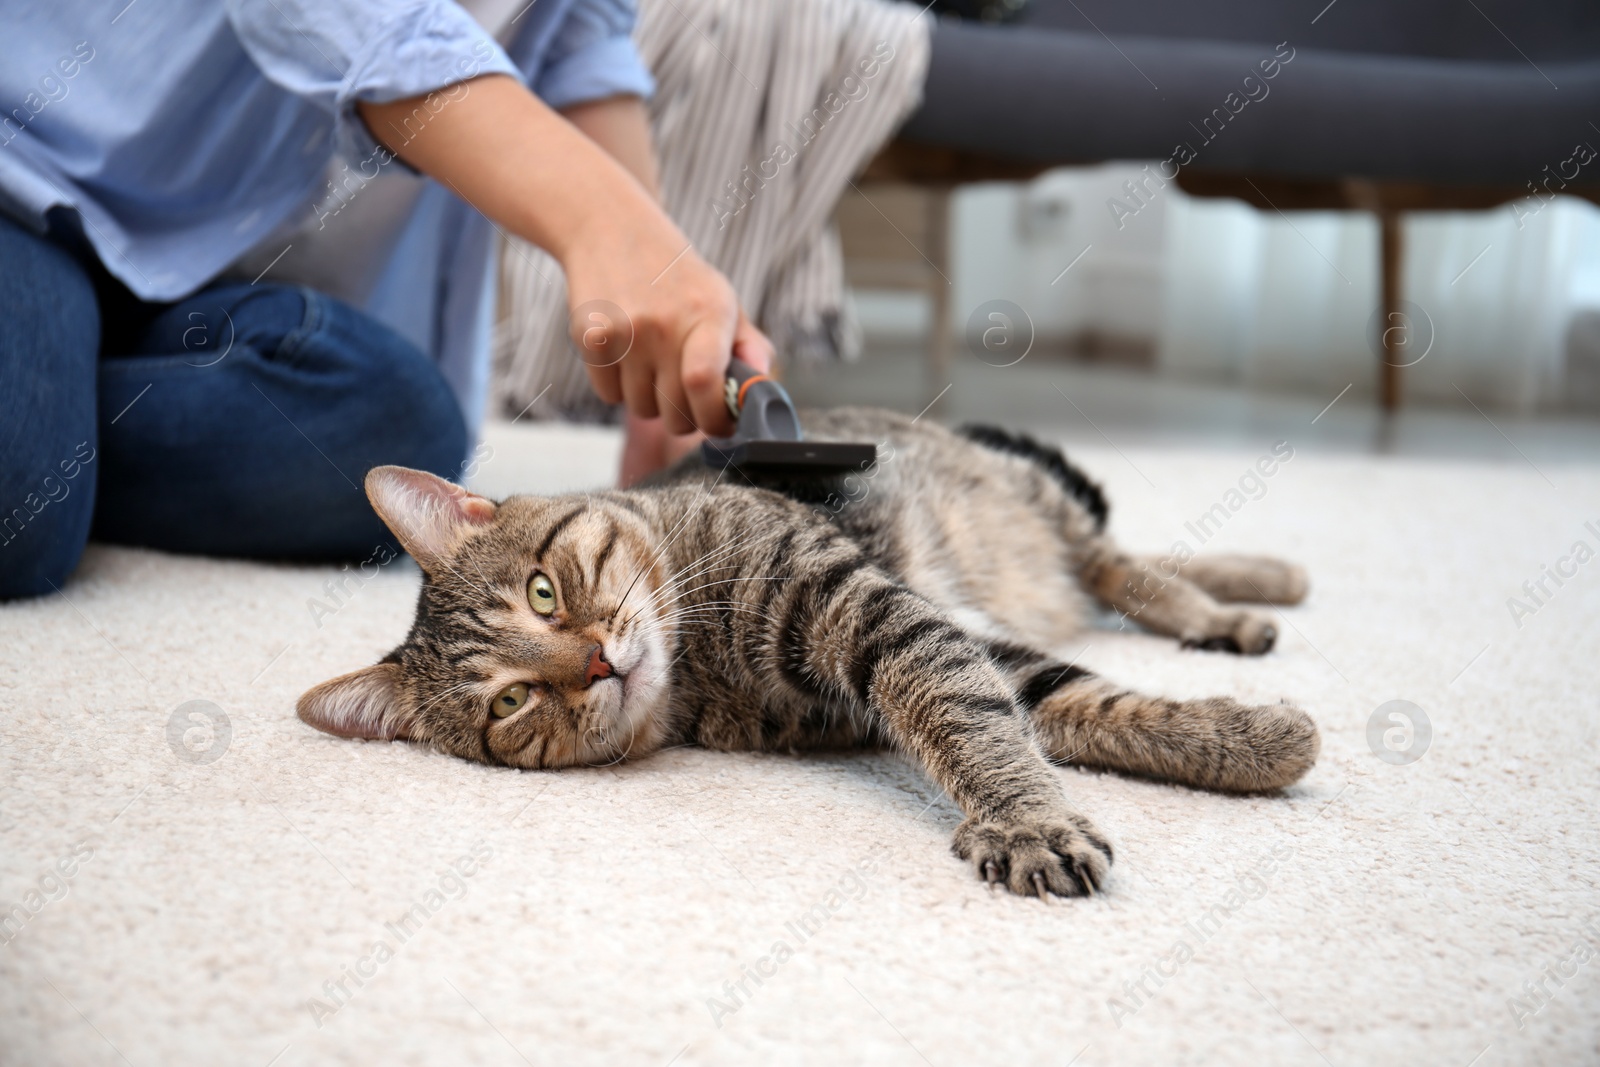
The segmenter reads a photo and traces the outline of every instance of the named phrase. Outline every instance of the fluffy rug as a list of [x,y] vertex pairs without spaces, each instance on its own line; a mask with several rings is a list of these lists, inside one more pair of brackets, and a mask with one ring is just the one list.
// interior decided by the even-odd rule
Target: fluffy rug
[[[299,724],[292,704],[310,684],[375,660],[406,632],[419,576],[407,561],[344,572],[93,548],[62,596],[0,607],[0,752],[0,1062],[22,1064],[916,1064],[1565,1064],[1600,1060],[1600,920],[1595,638],[1600,622],[1600,472],[1593,467],[1430,463],[1298,453],[1260,483],[1244,478],[1267,445],[1249,454],[1074,448],[1111,492],[1113,530],[1131,547],[1272,551],[1306,563],[1314,579],[1310,601],[1284,613],[1280,648],[1262,660],[1188,651],[1106,620],[1065,655],[1155,693],[1295,700],[1322,725],[1324,754],[1309,778],[1282,796],[1232,798],[1070,768],[1059,772],[1075,802],[1114,838],[1118,859],[1104,896],[1052,905],[988,892],[948,850],[958,813],[917,771],[890,756],[721,755],[683,749],[614,769],[537,773],[478,767],[407,745],[337,741]],[[492,428],[477,479],[491,493],[601,485],[611,474],[617,442],[604,432]]]

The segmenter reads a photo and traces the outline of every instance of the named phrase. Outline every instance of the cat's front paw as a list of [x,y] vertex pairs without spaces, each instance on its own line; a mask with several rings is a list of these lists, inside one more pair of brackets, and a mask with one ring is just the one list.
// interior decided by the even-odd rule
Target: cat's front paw
[[1112,861],[1112,848],[1088,820],[1070,812],[1023,815],[1006,819],[967,819],[955,832],[952,850],[960,857],[973,863],[980,877],[991,884],[1002,882],[1014,893],[1047,899],[1047,892],[1063,897],[1091,895],[1104,884]]

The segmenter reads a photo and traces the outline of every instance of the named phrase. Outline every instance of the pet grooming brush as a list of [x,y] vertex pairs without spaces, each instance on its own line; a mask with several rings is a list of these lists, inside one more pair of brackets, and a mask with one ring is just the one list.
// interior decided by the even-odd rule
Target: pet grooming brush
[[702,457],[707,466],[717,470],[730,467],[743,471],[802,476],[824,476],[864,470],[876,460],[876,446],[872,443],[806,441],[793,402],[780,383],[736,358],[729,364],[725,386],[725,401],[737,424],[732,438],[709,438],[702,443]]

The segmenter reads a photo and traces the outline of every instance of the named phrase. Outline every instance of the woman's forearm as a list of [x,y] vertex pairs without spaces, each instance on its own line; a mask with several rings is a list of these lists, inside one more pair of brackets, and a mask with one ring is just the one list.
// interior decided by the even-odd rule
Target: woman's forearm
[[[507,230],[534,243],[564,262],[576,243],[587,239],[594,227],[612,227],[626,233],[638,219],[654,216],[657,226],[666,222],[653,203],[653,193],[586,135],[507,75],[488,75],[457,84],[426,96],[380,104],[364,102],[357,107],[374,138],[404,161],[446,185]],[[585,118],[598,118],[607,129],[618,125],[615,114],[597,115],[590,107]]]
[[657,161],[652,143],[648,115],[643,101],[637,96],[626,95],[609,97],[570,106],[560,110],[560,114],[628,171],[655,199],[660,197]]

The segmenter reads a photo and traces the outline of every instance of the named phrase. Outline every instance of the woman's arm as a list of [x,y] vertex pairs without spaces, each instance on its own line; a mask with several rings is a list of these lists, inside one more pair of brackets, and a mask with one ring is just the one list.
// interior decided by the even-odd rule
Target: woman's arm
[[657,163],[652,143],[648,116],[643,100],[634,95],[622,95],[576,104],[560,109],[559,114],[613,158],[646,189],[652,198],[659,201],[660,194]]
[[[652,146],[648,116],[643,101],[635,95],[613,96],[560,109],[560,113],[622,165],[659,201],[660,197],[656,157]],[[646,419],[628,412],[625,418],[625,435],[618,484],[625,489],[670,464],[698,445],[701,434],[669,435],[661,419]],[[758,351],[741,350],[741,358],[763,369],[769,368],[771,348],[763,339]]]
[[[770,363],[771,344],[744,318],[730,284],[701,258],[653,199],[654,169],[641,107],[634,114],[617,99],[576,107],[576,120],[618,143],[623,165],[511,77],[493,74],[452,85],[436,93],[382,104],[362,102],[358,110],[374,137],[403,160],[447,186],[507,230],[546,249],[564,265],[573,309],[596,299],[619,304],[631,320],[633,343],[620,363],[588,367],[597,394],[611,402],[624,401],[632,414],[648,418],[661,414],[670,430],[681,433],[697,427],[716,434],[728,433],[732,426],[722,400],[722,379],[731,353],[761,367]],[[612,336],[607,343],[627,344],[625,336]]]

